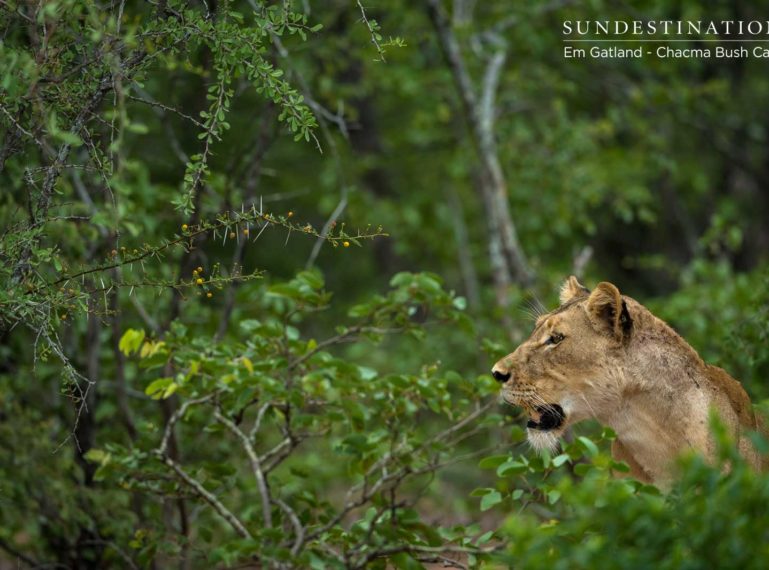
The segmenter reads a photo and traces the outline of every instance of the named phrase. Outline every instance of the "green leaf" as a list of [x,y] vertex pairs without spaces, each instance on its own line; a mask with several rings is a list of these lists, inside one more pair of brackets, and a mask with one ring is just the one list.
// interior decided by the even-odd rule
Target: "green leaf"
[[662,496],[660,489],[653,485],[649,484],[646,484],[641,486],[638,490],[639,494],[640,493],[646,494],[654,496]]
[[396,568],[403,570],[423,570],[424,566],[413,557],[407,553],[399,553],[390,557],[389,560],[393,565]]
[[167,386],[164,392],[163,391],[162,399],[166,399],[168,398],[176,392],[180,386],[177,383],[173,382]]
[[610,468],[616,471],[626,473],[630,472],[630,468],[626,462],[620,462],[612,460],[610,464]]
[[603,439],[611,441],[615,440],[617,435],[615,431],[612,428],[604,426],[602,430],[601,437]]
[[574,468],[574,472],[579,476],[585,476],[589,472],[594,469],[593,465],[586,463],[578,463]]
[[165,391],[173,381],[173,379],[169,377],[160,378],[150,383],[145,389],[145,393],[146,395],[155,397],[155,399],[160,399],[161,395],[161,390]]
[[493,530],[485,533],[479,537],[476,541],[476,545],[481,545],[489,541],[494,535],[494,531]]
[[496,473],[498,477],[503,477],[517,475],[526,472],[528,469],[528,465],[520,461],[510,459],[504,463],[499,466]]
[[86,460],[93,463],[97,463],[101,465],[107,464],[110,460],[111,454],[102,450],[93,448],[87,451],[84,456]]
[[568,454],[560,454],[552,460],[552,465],[553,463],[554,467],[559,467],[565,463],[570,460],[570,458]]
[[580,444],[591,457],[597,456],[599,452],[598,448],[593,441],[583,436],[579,436],[578,441]]
[[498,491],[495,490],[483,496],[480,506],[481,511],[486,511],[498,504],[502,501],[502,494]]
[[137,330],[128,328],[122,336],[119,342],[119,349],[127,356],[137,351],[141,345],[145,337],[145,332],[141,329]]
[[497,455],[484,458],[478,464],[479,469],[495,469],[505,462],[509,460],[509,455]]

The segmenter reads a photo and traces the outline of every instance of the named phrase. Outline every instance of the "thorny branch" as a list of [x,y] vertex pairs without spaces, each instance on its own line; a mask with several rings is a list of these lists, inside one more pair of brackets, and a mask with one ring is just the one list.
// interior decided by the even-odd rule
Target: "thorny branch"
[[[317,237],[322,235],[309,225],[299,225],[258,210],[255,205],[249,211],[222,216],[214,223],[203,223],[190,229],[158,246],[144,248],[136,253],[122,256],[113,261],[84,269],[68,275],[64,275],[44,284],[30,289],[26,293],[31,294],[39,292],[42,288],[65,284],[70,281],[96,273],[105,272],[116,268],[141,262],[146,259],[159,256],[163,252],[174,246],[184,246],[202,234],[213,233],[215,237],[222,230],[225,242],[232,228],[244,225],[248,228],[250,224],[256,224],[264,229],[270,225],[283,227],[290,231],[295,231]],[[370,232],[358,232],[354,235],[328,235],[322,236],[325,240],[337,243],[348,237],[356,239],[369,239],[374,237],[387,235],[380,231]],[[239,232],[232,232],[237,235],[240,240]],[[258,234],[253,239],[258,239]]]

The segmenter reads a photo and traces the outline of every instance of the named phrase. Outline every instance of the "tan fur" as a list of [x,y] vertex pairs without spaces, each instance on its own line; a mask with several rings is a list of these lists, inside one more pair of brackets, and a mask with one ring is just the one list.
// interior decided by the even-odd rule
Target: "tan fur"
[[[553,430],[529,429],[529,442],[539,448],[556,446],[558,438],[568,427],[584,419],[593,418],[615,430],[617,438],[612,448],[612,456],[629,464],[632,476],[665,487],[670,483],[675,457],[691,448],[712,458],[713,444],[708,428],[710,410],[714,408],[738,442],[741,453],[755,467],[760,467],[761,459],[746,437],[746,431],[759,428],[748,396],[741,384],[721,369],[704,363],[695,350],[665,323],[632,298],[622,295],[612,283],[600,283],[591,293],[571,276],[561,288],[561,307],[538,318],[533,334],[512,353],[495,364],[493,371],[501,378],[511,375],[501,389],[505,401],[524,407],[538,423],[542,406],[559,404],[565,412],[565,423]],[[564,336],[562,341],[554,343],[558,333]]]

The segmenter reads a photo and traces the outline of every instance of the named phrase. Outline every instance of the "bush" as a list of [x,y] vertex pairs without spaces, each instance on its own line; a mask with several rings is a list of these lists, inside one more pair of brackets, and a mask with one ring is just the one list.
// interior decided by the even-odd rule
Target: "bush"
[[[679,462],[680,476],[668,494],[633,480],[613,477],[611,473],[618,466],[606,455],[598,452],[592,443],[581,438],[565,447],[565,454],[539,463],[520,458],[516,464],[525,463],[516,473],[518,480],[512,480],[505,462],[497,470],[503,479],[499,486],[515,488],[508,500],[517,513],[508,517],[498,536],[508,546],[498,560],[516,567],[558,569],[587,568],[631,569],[636,568],[706,568],[710,567],[763,568],[769,555],[769,475],[755,472],[743,461],[722,425],[715,418],[712,425],[718,450],[718,464],[710,465],[697,455],[686,456]],[[756,437],[760,449],[767,450],[766,439]],[[613,434],[605,430],[600,439],[611,440]],[[542,481],[531,488],[532,478]]]

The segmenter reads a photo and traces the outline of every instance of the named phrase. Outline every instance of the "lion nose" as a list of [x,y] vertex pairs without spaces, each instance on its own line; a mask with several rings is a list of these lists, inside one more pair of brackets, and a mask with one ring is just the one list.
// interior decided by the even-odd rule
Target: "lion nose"
[[492,371],[492,375],[494,379],[501,383],[504,383],[509,380],[511,376],[511,372],[503,372],[495,368]]

